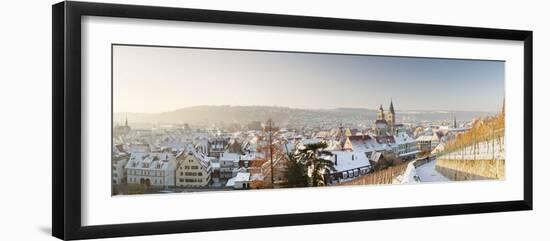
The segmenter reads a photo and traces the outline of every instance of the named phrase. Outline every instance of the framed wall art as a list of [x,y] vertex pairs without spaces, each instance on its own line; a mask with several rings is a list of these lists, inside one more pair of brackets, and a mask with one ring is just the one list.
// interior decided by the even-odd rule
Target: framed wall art
[[532,32],[528,31],[238,12],[66,1],[53,5],[53,236],[63,239],[79,239],[282,226],[525,210],[532,210]]

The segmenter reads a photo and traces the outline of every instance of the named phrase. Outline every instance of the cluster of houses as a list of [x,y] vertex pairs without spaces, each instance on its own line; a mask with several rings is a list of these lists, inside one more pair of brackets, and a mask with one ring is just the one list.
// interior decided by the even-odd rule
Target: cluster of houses
[[334,170],[326,174],[331,184],[350,180],[372,172],[376,164],[388,158],[402,161],[414,159],[423,151],[430,152],[441,148],[446,138],[460,129],[455,126],[448,128],[445,134],[441,136],[441,130],[429,127],[415,130],[395,122],[395,113],[391,102],[390,111],[386,114],[381,106],[374,126],[368,130],[358,130],[341,126],[305,135],[298,131],[279,128],[268,134],[261,123],[250,123],[255,128],[232,133],[220,131],[193,129],[186,125],[185,128],[166,130],[132,130],[126,121],[124,126],[115,126],[115,136],[113,144],[112,173],[112,184],[138,184],[154,188],[221,188],[250,189],[276,186],[285,182],[286,156],[309,144],[323,142],[327,144],[326,151],[330,151],[332,155],[322,157],[333,162]]

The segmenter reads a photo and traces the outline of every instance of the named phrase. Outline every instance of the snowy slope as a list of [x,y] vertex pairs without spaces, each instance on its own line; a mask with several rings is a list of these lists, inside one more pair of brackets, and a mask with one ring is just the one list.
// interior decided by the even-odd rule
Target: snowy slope
[[464,160],[505,160],[505,150],[504,137],[499,139],[491,140],[492,141],[478,143],[477,148],[472,145],[467,147],[462,150],[452,152],[448,154],[442,155],[439,159]]

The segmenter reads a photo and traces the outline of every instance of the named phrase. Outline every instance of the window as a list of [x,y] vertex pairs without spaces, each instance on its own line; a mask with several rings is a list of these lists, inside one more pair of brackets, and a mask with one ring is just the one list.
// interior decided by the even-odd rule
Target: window
[[197,176],[202,176],[202,173],[200,172],[196,173],[199,175]]

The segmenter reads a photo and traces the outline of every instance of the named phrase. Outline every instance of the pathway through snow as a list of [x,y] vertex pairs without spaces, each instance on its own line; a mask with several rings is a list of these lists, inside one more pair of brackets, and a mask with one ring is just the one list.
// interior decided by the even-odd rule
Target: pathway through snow
[[423,165],[418,167],[415,169],[416,175],[420,178],[420,182],[441,182],[450,181],[450,180],[438,172],[435,168],[436,161],[434,160],[433,160]]

